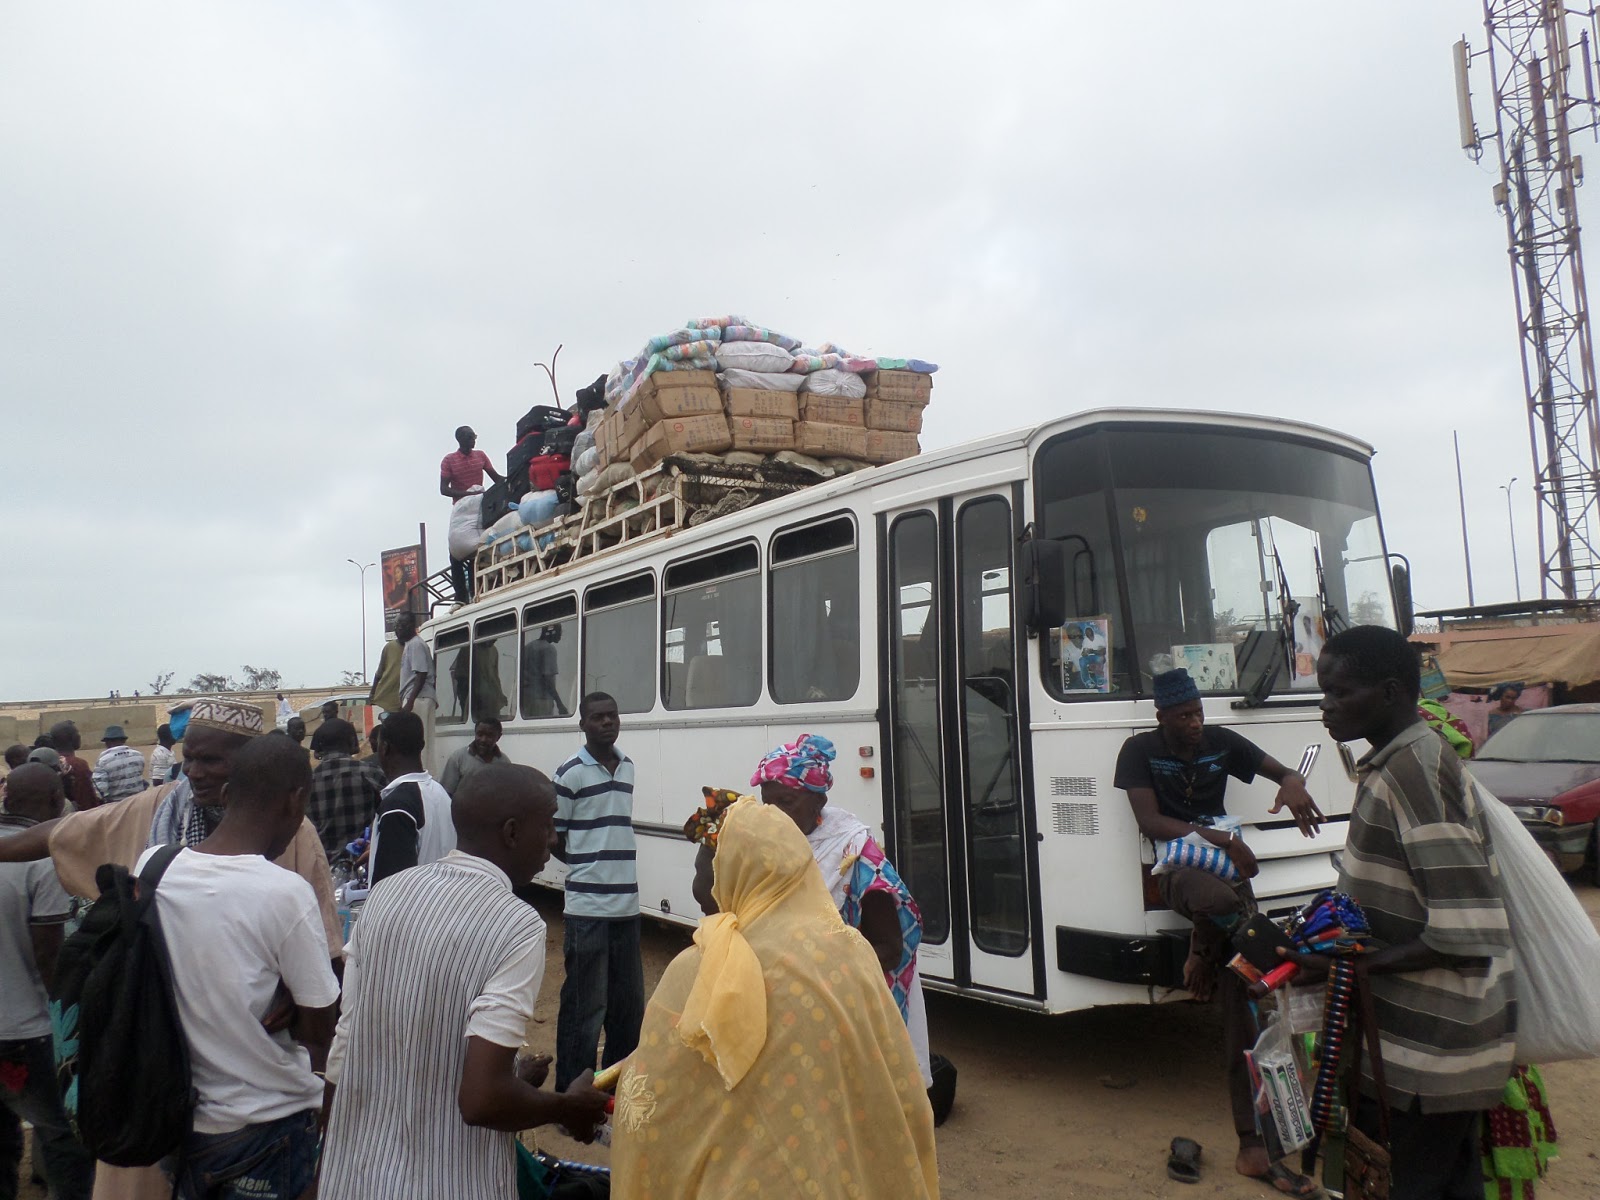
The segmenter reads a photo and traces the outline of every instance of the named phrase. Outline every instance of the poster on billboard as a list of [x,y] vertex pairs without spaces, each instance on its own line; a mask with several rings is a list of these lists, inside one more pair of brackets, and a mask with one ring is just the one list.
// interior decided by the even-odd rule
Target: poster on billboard
[[424,547],[419,544],[383,551],[381,557],[381,565],[385,629],[386,633],[393,633],[399,614],[409,608],[420,616],[426,611],[426,601],[421,591],[425,575]]

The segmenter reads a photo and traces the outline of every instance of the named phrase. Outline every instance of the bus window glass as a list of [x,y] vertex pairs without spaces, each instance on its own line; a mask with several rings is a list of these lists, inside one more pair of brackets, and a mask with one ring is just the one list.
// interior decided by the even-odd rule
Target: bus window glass
[[944,942],[951,929],[943,758],[939,711],[940,652],[937,580],[939,538],[932,513],[911,514],[896,521],[890,533],[890,623],[893,718],[893,802],[895,806],[896,865],[923,912],[925,941]]
[[663,585],[662,690],[665,706],[671,710],[749,707],[759,698],[761,687],[761,594],[758,550],[750,543],[667,567]]
[[1338,623],[1395,624],[1370,472],[1362,458],[1310,444],[1238,431],[1126,430],[1108,434],[1114,509],[1122,528],[1128,598],[1142,689],[1154,674],[1174,666],[1187,668],[1203,692],[1239,692],[1238,663],[1253,632],[1274,639],[1292,630],[1292,643],[1280,653],[1285,665],[1279,688],[1315,689],[1315,661],[1328,632],[1325,613]]
[[1103,445],[1097,434],[1055,441],[1041,453],[1036,478],[1041,535],[1063,543],[1066,570],[1067,620],[1039,638],[1045,685],[1055,697],[1075,701],[1130,694],[1132,682],[1128,634],[1117,578],[1117,558],[1108,511],[1108,487]]
[[770,555],[771,630],[771,690],[773,700],[781,704],[847,700],[856,694],[860,673],[859,566],[853,521],[845,515],[775,536]]
[[647,574],[590,589],[585,595],[583,693],[602,691],[615,697],[620,713],[643,713],[654,708],[655,611],[653,578]]
[[[471,720],[475,722],[488,718],[509,719],[515,716],[515,693],[512,686],[517,677],[518,642],[516,616],[514,612],[480,621],[475,625],[470,670]],[[465,656],[458,656],[451,671],[466,674]],[[457,681],[454,673],[451,677],[453,691]]]
[[1028,947],[1028,894],[1022,806],[1017,774],[1014,628],[1011,615],[1011,549],[1013,538],[1010,505],[999,497],[971,502],[960,511],[958,531],[961,697],[967,786],[968,876],[972,941],[987,953],[1019,955]]
[[466,722],[468,710],[468,676],[470,668],[470,634],[466,626],[441,633],[436,641],[434,655],[436,695],[435,725],[461,724]]
[[[1238,694],[1240,666],[1271,640],[1265,661],[1283,660],[1280,688],[1315,688],[1314,665],[1329,623],[1395,625],[1369,464],[1358,454],[1257,431],[1151,427],[1116,428],[1054,440],[1041,449],[1035,468],[1040,520],[1048,536],[1064,540],[1076,573],[1068,582],[1069,596],[1083,594],[1085,564],[1092,561],[1103,610],[1111,624],[1110,688],[1148,694],[1153,675],[1175,666],[1186,667],[1205,693]],[[1074,646],[1058,640],[1054,662],[1047,660],[1046,683],[1061,697]],[[1089,505],[1109,505],[1114,524],[1082,510]],[[1126,586],[1125,613],[1119,615],[1114,576]],[[1276,639],[1292,629],[1293,644],[1279,650]],[[1120,538],[1120,556],[1109,535],[1113,528]]]
[[577,709],[578,655],[576,598],[569,596],[524,608],[522,626],[523,652],[520,679],[520,702],[523,719],[570,717]]

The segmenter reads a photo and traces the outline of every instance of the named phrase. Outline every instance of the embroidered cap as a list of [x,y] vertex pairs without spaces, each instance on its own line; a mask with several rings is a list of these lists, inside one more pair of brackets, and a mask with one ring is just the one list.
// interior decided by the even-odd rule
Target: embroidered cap
[[1200,692],[1186,668],[1176,668],[1156,675],[1153,680],[1154,706],[1159,711],[1200,699]]
[[223,699],[204,699],[195,701],[190,707],[187,729],[207,728],[248,737],[261,736],[265,730],[265,722],[261,710],[253,704]]

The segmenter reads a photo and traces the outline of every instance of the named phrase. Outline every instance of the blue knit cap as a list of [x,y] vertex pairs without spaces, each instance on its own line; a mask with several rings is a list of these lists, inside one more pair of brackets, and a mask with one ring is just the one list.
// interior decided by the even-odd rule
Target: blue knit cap
[[1197,686],[1185,668],[1177,668],[1158,674],[1153,678],[1154,704],[1157,711],[1184,704],[1190,701],[1200,699],[1200,692]]

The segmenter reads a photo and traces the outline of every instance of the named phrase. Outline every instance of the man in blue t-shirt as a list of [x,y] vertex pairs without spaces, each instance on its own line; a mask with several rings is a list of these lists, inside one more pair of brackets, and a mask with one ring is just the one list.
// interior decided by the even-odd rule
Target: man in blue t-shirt
[[565,973],[558,1014],[556,1084],[559,1091],[587,1070],[594,1069],[602,1027],[605,1034],[603,1067],[619,1062],[636,1048],[645,1005],[635,841],[632,820],[635,764],[615,747],[621,723],[614,697],[597,691],[584,696],[578,709],[585,745],[555,771],[557,854],[567,865],[563,946]]
[[1179,668],[1159,674],[1153,680],[1157,729],[1129,736],[1118,756],[1113,785],[1126,791],[1142,835],[1159,844],[1195,835],[1224,851],[1240,877],[1234,884],[1201,868],[1180,868],[1156,876],[1163,903],[1193,924],[1190,953],[1184,967],[1184,984],[1200,1002],[1218,994],[1222,1007],[1231,1107],[1240,1145],[1235,1170],[1294,1196],[1315,1194],[1315,1183],[1270,1160],[1255,1126],[1255,1109],[1244,1052],[1254,1045],[1255,1031],[1244,981],[1223,965],[1231,955],[1230,934],[1256,910],[1249,880],[1259,872],[1255,855],[1237,833],[1214,828],[1217,819],[1226,815],[1225,792],[1229,777],[1248,783],[1260,774],[1280,785],[1271,813],[1287,808],[1305,837],[1314,837],[1323,818],[1299,774],[1283,766],[1230,727],[1206,727],[1200,691],[1186,670]]

